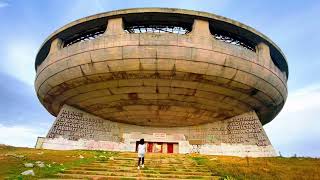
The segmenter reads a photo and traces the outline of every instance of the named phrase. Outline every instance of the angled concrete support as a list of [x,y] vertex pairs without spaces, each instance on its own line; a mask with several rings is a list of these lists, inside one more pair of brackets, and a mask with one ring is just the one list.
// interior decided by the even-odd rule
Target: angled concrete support
[[191,36],[192,42],[193,42],[195,47],[203,49],[211,49],[212,47],[212,42],[215,41],[215,40],[210,32],[209,26],[209,22],[205,20],[195,19],[193,25],[191,33],[188,35]]
[[124,31],[123,22],[122,18],[115,18],[113,19],[109,19],[108,22],[107,29],[105,33],[103,34],[108,35],[115,35],[127,33]]
[[193,25],[191,34],[193,35],[191,36],[201,36],[205,37],[206,36],[210,37],[212,36],[209,29],[209,25],[208,21],[197,19],[195,19]]
[[270,51],[269,46],[262,42],[260,43],[256,46],[256,48],[258,56],[258,61],[266,67],[271,67],[271,63],[273,63],[270,55]]
[[51,44],[49,54],[55,53],[59,51],[63,46],[63,41],[59,38],[57,38],[53,40]]

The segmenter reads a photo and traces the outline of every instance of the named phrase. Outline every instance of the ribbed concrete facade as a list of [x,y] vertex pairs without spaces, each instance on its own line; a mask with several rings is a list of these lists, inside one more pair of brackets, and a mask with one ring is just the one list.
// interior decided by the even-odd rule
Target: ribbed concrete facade
[[[250,113],[260,120],[259,125],[268,123],[279,113],[283,106],[287,96],[287,79],[288,73],[287,64],[282,53],[272,41],[253,29],[235,21],[211,14],[186,10],[146,8],[123,10],[99,14],[73,22],[57,31],[49,37],[40,50],[36,62],[37,77],[35,83],[35,88],[40,101],[50,113],[56,116],[66,107],[74,108],[89,115],[103,119],[107,122],[113,122],[124,124],[128,127],[141,127],[145,133],[138,138],[148,137],[150,142],[158,142],[149,134],[162,133],[166,136],[177,135],[183,139],[174,143],[187,143],[191,148],[193,143],[199,147],[201,153],[216,154],[213,146],[221,147],[230,145],[229,151],[242,145],[251,145],[259,148],[268,146],[268,152],[257,156],[269,156],[274,154],[271,144],[263,132],[267,143],[258,144],[260,141],[246,141],[247,134],[236,141],[229,140],[205,141],[209,133],[204,133],[206,137],[190,139],[186,132],[191,127],[204,127],[213,123],[217,124],[227,122],[234,117],[245,116]],[[135,33],[126,28],[131,24],[140,24],[153,26],[158,24],[162,27],[181,26],[190,23],[190,32],[183,34],[173,32],[169,33],[144,32]],[[74,43],[66,46],[68,38],[85,32],[87,26],[105,28],[104,32],[98,37],[86,41]],[[249,49],[236,44],[221,41],[213,36],[219,32],[228,32],[240,40],[245,39],[254,45],[254,49]],[[49,133],[47,139],[53,142],[55,138],[65,139],[73,142],[93,140],[86,136],[74,136],[70,138],[68,130],[59,134]],[[117,142],[130,142],[130,133],[136,133],[137,128],[124,128],[121,124]],[[220,136],[218,131],[209,136]],[[249,135],[258,140],[258,135]],[[225,132],[232,135],[232,129]],[[173,129],[181,131],[175,134]],[[240,151],[233,155],[242,155]],[[131,146],[128,150],[135,150]],[[212,125],[218,127],[222,125]],[[134,137],[131,142],[135,142]]]

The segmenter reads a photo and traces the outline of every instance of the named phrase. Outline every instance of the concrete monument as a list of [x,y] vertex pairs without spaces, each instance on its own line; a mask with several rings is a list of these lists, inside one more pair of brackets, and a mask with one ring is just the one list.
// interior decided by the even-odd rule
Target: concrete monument
[[51,114],[57,117],[46,138],[38,138],[37,147],[51,149],[98,149],[120,151],[135,151],[138,139],[145,138],[148,152],[176,153],[192,153],[245,156],[275,156],[276,154],[262,126],[272,120],[281,110],[286,100],[287,92],[288,64],[282,52],[269,38],[252,28],[233,20],[209,13],[179,9],[157,8],[142,8],[112,11],[91,16],[72,22],[57,30],[46,39],[38,52],[35,63],[36,73],[35,88],[40,101]]

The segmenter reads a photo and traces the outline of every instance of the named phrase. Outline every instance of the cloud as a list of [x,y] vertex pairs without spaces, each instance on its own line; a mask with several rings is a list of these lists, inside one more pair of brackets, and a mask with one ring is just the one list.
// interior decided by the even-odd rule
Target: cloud
[[3,8],[9,6],[9,3],[4,1],[0,1],[0,8]]
[[0,72],[0,84],[5,85],[0,87],[0,144],[6,144],[14,146],[34,147],[36,140],[38,136],[43,136],[47,133],[49,129],[52,124],[53,117],[44,109],[38,101],[32,86],[30,86],[11,76],[4,73]]
[[320,105],[320,85],[316,84],[318,85],[313,85],[305,87],[306,88],[299,89],[294,92],[290,95],[291,97],[291,99],[289,99],[286,109],[285,108],[286,113],[297,113],[306,111],[314,109],[314,110],[319,109]]
[[6,126],[2,124],[0,124],[0,144],[4,144],[8,145],[24,147],[34,147],[37,137],[42,135],[43,136],[47,130],[43,129],[40,129],[36,127],[17,126]]
[[320,156],[320,132],[318,128],[320,127],[319,115],[320,109],[320,84],[313,84],[296,90],[290,93],[286,103],[283,109],[277,117],[270,123],[265,126],[266,131],[272,143],[279,152],[280,150],[282,154],[289,156],[296,154],[306,156]]
[[33,85],[35,76],[34,62],[38,47],[34,41],[26,39],[21,37],[22,38],[16,38],[7,43],[5,47],[4,47],[6,50],[4,54],[5,54],[5,59],[1,64],[1,71],[2,71],[30,85]]

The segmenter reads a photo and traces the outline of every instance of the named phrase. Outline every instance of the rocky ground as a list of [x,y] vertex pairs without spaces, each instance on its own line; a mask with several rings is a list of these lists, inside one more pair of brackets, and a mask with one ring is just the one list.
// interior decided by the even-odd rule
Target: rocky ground
[[186,155],[174,154],[146,154],[145,168],[137,169],[136,160],[136,153],[120,153],[100,151],[84,151],[80,150],[70,151],[40,150],[29,148],[20,148],[1,145],[0,148],[0,179],[320,179],[320,159],[314,158],[291,157],[291,158],[276,157],[272,158],[246,158],[222,156],[209,156],[193,154]]

